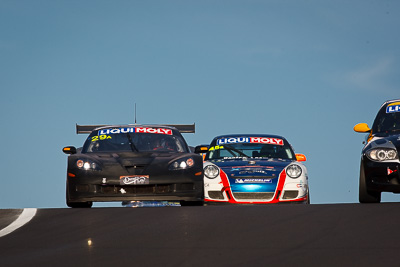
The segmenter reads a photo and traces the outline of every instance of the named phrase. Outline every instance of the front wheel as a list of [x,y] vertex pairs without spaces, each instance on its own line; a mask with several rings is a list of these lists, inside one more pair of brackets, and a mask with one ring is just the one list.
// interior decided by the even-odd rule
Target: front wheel
[[359,186],[359,202],[362,203],[380,203],[381,201],[381,192],[377,191],[369,191],[367,187],[367,186],[363,164],[363,162],[361,162],[360,167]]
[[181,206],[202,206],[204,205],[204,201],[180,201]]
[[73,208],[91,208],[93,203],[91,201],[85,202],[69,202],[67,199],[67,206]]

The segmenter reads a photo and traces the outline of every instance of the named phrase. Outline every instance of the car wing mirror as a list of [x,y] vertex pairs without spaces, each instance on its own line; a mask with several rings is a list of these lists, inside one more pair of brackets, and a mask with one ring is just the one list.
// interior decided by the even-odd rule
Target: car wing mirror
[[76,147],[72,146],[68,146],[63,148],[63,152],[66,154],[76,154],[77,152],[77,151]]
[[199,145],[201,146],[196,146],[195,149],[194,153],[199,154],[207,153],[208,152],[209,146],[207,145]]
[[355,132],[364,133],[372,132],[371,131],[371,130],[368,125],[369,124],[363,123],[359,123],[355,125],[353,129],[354,129]]
[[296,160],[300,162],[302,161],[306,161],[306,156],[303,154],[296,153],[295,156],[296,156]]

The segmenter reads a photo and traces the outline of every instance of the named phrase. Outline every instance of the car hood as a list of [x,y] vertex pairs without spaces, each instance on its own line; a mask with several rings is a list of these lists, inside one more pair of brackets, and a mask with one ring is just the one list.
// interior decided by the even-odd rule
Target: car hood
[[368,143],[364,150],[367,150],[371,148],[378,147],[393,147],[393,146],[398,150],[396,151],[400,152],[400,134],[393,135],[383,134],[376,134],[378,135],[374,135],[373,139]]
[[218,161],[212,162],[221,168],[221,169],[226,175],[233,192],[274,192],[277,186],[280,174],[286,166],[292,162],[291,160],[262,160],[244,159],[242,160],[231,160]]
[[187,153],[165,152],[166,153],[144,152],[119,152],[117,153],[87,153],[79,155],[75,154],[78,158],[83,156],[93,160],[99,164],[104,172],[109,173],[145,174],[156,174],[165,172],[171,162],[180,158],[191,156],[201,167],[201,156],[195,154]]
[[399,149],[400,147],[400,134],[395,134],[397,135],[391,135],[386,138],[388,141],[392,142],[397,149]]
[[100,153],[92,154],[93,157],[102,158],[100,159],[111,158],[118,159],[122,161],[129,161],[134,160],[132,161],[148,160],[160,157],[161,158],[169,158],[173,157],[177,155],[177,153],[162,153],[142,152],[119,152],[117,153]]

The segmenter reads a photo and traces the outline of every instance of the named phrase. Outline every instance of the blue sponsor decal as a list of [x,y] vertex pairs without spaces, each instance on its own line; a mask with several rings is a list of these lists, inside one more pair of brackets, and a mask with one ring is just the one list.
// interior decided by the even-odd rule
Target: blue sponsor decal
[[386,110],[386,113],[389,113],[400,112],[400,104],[396,104],[398,105],[389,105]]
[[273,192],[276,190],[277,184],[274,180],[270,183],[232,183],[230,184],[232,192],[236,193],[237,192]]
[[217,141],[217,145],[225,144],[242,143],[249,143],[249,138],[245,137],[240,137],[236,138],[228,138],[218,139]]
[[103,129],[98,131],[98,135],[107,135],[112,134],[129,133],[133,133],[135,132],[135,128],[133,127],[125,127],[123,128],[119,128],[107,129]]

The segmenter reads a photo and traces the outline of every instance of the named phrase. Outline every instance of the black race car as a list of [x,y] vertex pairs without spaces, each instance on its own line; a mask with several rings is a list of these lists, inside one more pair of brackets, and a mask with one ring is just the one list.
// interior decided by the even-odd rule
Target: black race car
[[400,99],[395,100],[386,101],[381,107],[377,115],[371,130],[366,123],[360,123],[354,126],[354,131],[362,133],[369,133],[367,138],[365,147],[363,147],[360,167],[359,198],[359,203],[379,203],[381,200],[381,192],[387,192],[400,193],[400,163],[399,159],[400,143]]
[[93,202],[124,201],[179,201],[183,205],[201,205],[203,201],[203,161],[202,156],[190,152],[189,148],[180,132],[194,132],[194,124],[192,125],[149,125],[121,125],[103,126],[77,125],[77,133],[90,133],[83,146],[79,148],[68,146],[63,148],[64,153],[69,154],[68,161],[66,192],[66,202],[68,207],[91,207]]

